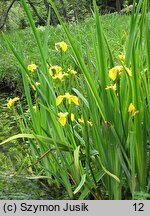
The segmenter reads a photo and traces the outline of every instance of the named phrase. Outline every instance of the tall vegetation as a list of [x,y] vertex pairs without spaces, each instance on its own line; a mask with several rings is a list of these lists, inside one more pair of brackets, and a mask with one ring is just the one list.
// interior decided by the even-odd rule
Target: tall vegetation
[[[42,44],[29,9],[25,0],[21,0],[25,12],[32,29],[39,51],[41,59],[41,66],[34,64],[26,65],[22,52],[23,48],[20,43],[20,52],[14,48],[12,44],[4,34],[4,37],[7,44],[19,62],[29,109],[28,114],[24,113],[20,106],[23,118],[20,122],[22,133],[9,138],[0,144],[3,145],[11,140],[18,138],[29,139],[32,156],[34,161],[33,165],[39,166],[45,175],[50,185],[54,184],[59,187],[62,185],[66,190],[70,199],[76,195],[79,199],[86,199],[90,193],[96,199],[135,199],[137,194],[141,193],[148,197],[149,184],[150,184],[148,175],[149,165],[149,154],[148,149],[150,134],[149,126],[150,122],[149,116],[150,112],[150,93],[149,82],[150,62],[149,58],[150,50],[150,45],[149,38],[150,30],[147,11],[147,0],[140,0],[138,6],[135,8],[135,0],[131,17],[130,30],[126,44],[125,50],[118,57],[118,66],[116,64],[107,40],[103,32],[101,24],[101,20],[95,0],[93,0],[95,24],[96,27],[95,32],[91,32],[92,36],[91,44],[87,44],[86,57],[83,54],[83,49],[82,45],[67,28],[60,15],[53,1],[50,2],[64,30],[69,42],[69,46],[63,41],[59,42],[55,44],[58,57],[60,60],[60,65],[51,65],[48,59],[48,43],[49,27],[45,33],[45,39],[43,45]],[[64,67],[64,58],[68,48],[72,50],[72,57],[76,63],[77,71],[69,65]],[[16,97],[8,102],[9,109],[20,99]],[[93,46],[95,61],[90,52],[89,46]],[[34,99],[31,95],[30,88],[34,88],[35,92]],[[50,19],[50,14],[46,25],[48,26]],[[106,58],[106,49],[110,55]],[[35,72],[37,75],[35,79]]]

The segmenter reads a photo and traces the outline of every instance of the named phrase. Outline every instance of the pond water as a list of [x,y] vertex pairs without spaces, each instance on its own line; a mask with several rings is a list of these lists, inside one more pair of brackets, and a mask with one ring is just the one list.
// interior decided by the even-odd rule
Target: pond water
[[[20,199],[25,200],[30,199],[34,200],[47,199],[64,199],[64,194],[60,193],[61,190],[49,189],[41,185],[39,181],[35,180],[30,180],[29,175],[26,170],[21,171],[21,173],[17,172],[22,164],[23,157],[24,157],[21,145],[17,141],[13,141],[13,142],[0,146],[0,199],[14,200]],[[0,92],[0,142],[4,140],[12,135],[17,134],[18,130],[16,126],[15,118],[12,113],[12,110],[7,108],[7,99],[14,96],[9,93],[4,92]],[[13,174],[17,173],[16,175]]]

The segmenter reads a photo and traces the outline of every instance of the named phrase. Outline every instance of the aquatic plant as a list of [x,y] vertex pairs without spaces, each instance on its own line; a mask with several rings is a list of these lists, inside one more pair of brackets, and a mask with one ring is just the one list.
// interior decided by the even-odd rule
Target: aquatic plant
[[[67,28],[56,8],[52,0],[50,2],[68,38],[69,44],[63,41],[54,44],[57,53],[60,57],[60,66],[52,66],[48,56],[49,17],[47,23],[47,27],[45,31],[45,38],[43,47],[28,7],[25,0],[21,0],[22,5],[30,23],[39,51],[41,59],[41,65],[36,68],[38,80],[34,80],[24,60],[22,52],[18,53],[5,35],[4,36],[6,42],[20,63],[26,96],[30,114],[30,118],[24,117],[23,121],[25,129],[28,133],[16,135],[1,143],[1,145],[13,139],[24,137],[29,139],[32,152],[32,157],[35,158],[35,164],[40,167],[48,178],[48,183],[57,185],[58,186],[63,185],[71,199],[77,194],[78,199],[86,199],[90,193],[96,199],[103,199],[107,197],[110,199],[135,198],[135,194],[140,193],[147,193],[148,179],[148,166],[149,156],[147,148],[150,134],[149,126],[150,122],[149,116],[150,112],[150,87],[149,83],[150,61],[149,57],[150,51],[150,44],[149,39],[150,31],[147,10],[147,0],[140,0],[137,7],[135,7],[135,0],[131,17],[130,31],[124,52],[118,56],[119,65],[115,63],[114,58],[101,26],[101,20],[95,0],[93,0],[96,31],[90,33],[93,35],[91,44],[94,48],[96,62],[92,61],[91,53],[87,51],[86,60],[82,54],[82,46],[74,36]],[[72,68],[68,70],[64,67],[63,58],[69,48],[71,49],[78,69],[76,74]],[[31,96],[30,89],[32,84],[36,90],[34,100]],[[106,58],[106,50],[108,51],[110,57]],[[124,196],[125,191],[129,191],[127,197]],[[36,85],[37,81],[41,85]]]

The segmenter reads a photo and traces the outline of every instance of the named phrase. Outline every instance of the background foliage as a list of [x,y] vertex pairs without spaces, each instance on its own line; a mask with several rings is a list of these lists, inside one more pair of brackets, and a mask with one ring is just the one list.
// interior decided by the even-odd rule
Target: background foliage
[[[25,28],[28,24],[23,11],[20,5],[20,0],[1,0],[0,3],[0,29],[3,30],[13,30],[21,28]],[[93,9],[92,1],[90,0],[71,0],[73,1],[65,0],[54,0],[55,5],[57,6],[58,10],[65,21],[78,21],[85,18],[92,13]],[[58,24],[58,20],[55,14],[50,5],[48,0],[35,0],[37,1],[30,0],[25,1],[27,2],[31,9],[33,17],[36,23],[36,25],[45,25],[49,9],[50,7],[51,9],[51,24],[54,25]],[[97,0],[97,4],[99,7],[101,13],[103,14],[108,12],[112,12],[119,11],[123,8],[133,3],[133,0]]]

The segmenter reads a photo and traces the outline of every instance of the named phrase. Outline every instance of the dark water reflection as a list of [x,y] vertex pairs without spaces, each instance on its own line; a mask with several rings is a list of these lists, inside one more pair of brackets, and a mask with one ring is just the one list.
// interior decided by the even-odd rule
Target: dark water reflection
[[[33,200],[46,199],[64,199],[63,194],[58,191],[63,191],[61,190],[55,190],[55,188],[50,189],[46,189],[46,187],[41,186],[41,185],[38,180],[32,180],[28,179],[29,173],[25,170],[18,175],[14,176],[14,173],[16,173],[22,164],[23,157],[24,157],[22,149],[22,147],[18,142],[14,141],[12,142],[2,146],[0,146],[0,199],[15,200],[20,199],[24,200],[27,199]],[[7,138],[11,136],[18,133],[18,131],[14,117],[12,114],[12,110],[7,109],[7,99],[11,97],[13,97],[12,94],[4,92],[0,92],[0,142]]]
[[0,173],[1,174],[0,179],[0,199],[15,200],[19,199],[24,200],[36,200],[43,199],[41,200],[48,199],[54,199],[50,196],[50,192],[45,190],[41,187],[40,189],[40,186],[38,182],[33,180],[32,181],[27,179],[24,177],[13,177],[5,176],[5,173]]

